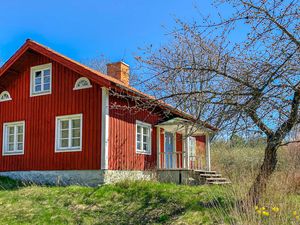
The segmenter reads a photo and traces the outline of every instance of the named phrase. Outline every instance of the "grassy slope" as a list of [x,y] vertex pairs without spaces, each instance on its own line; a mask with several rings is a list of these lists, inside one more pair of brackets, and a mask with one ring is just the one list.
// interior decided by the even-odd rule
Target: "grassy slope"
[[0,178],[0,184],[3,190],[0,191],[0,209],[1,213],[0,224],[110,224],[122,224],[173,223],[181,224],[185,222],[189,224],[215,224],[214,218],[216,218],[216,209],[207,207],[205,203],[214,199],[220,202],[227,201],[223,198],[225,190],[221,188],[204,186],[198,187],[192,187],[169,184],[161,184],[153,182],[135,182],[133,183],[125,182],[114,185],[107,185],[97,188],[75,186],[65,187],[43,187],[33,186],[19,187],[18,183],[5,178]]

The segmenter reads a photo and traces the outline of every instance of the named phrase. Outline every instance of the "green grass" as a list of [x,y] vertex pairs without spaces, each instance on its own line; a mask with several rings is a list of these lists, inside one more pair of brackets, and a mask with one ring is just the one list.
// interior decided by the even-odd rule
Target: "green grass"
[[0,185],[6,188],[0,191],[0,209],[1,213],[0,224],[151,224],[176,223],[180,224],[184,223],[193,224],[215,224],[217,215],[216,209],[209,206],[209,202],[215,201],[220,208],[226,208],[226,204],[230,204],[228,198],[224,198],[226,189],[219,187],[204,186],[194,187],[170,184],[162,184],[154,182],[124,182],[113,185],[106,185],[96,188],[76,186],[60,187],[23,186],[12,180],[5,178],[0,178]]

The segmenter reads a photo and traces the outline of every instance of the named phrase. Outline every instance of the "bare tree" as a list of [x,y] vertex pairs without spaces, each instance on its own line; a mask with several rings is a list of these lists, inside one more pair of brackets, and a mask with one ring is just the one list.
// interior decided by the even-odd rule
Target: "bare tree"
[[[284,142],[287,135],[300,119],[299,113],[300,97],[300,80],[299,55],[300,51],[299,28],[299,0],[288,1],[278,0],[222,0],[217,3],[232,5],[234,12],[231,17],[226,19],[220,18],[219,22],[212,21],[209,17],[203,18],[200,22],[188,23],[178,20],[176,29],[171,33],[174,41],[156,50],[147,47],[142,57],[136,57],[145,71],[150,73],[145,84],[161,99],[165,100],[182,109],[186,110],[191,109],[192,114],[226,130],[234,133],[241,132],[250,132],[264,135],[267,141],[263,163],[257,176],[251,188],[247,199],[253,204],[257,204],[261,196],[265,192],[268,180],[276,168],[277,160],[277,150]],[[243,40],[242,32],[238,41],[232,42],[232,34],[239,34],[238,28],[247,26],[248,32]]]

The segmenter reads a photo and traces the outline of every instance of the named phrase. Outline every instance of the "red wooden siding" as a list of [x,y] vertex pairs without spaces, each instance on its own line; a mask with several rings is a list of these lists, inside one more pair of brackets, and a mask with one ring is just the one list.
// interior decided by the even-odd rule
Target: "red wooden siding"
[[[3,123],[17,121],[25,120],[25,142],[24,155],[12,156],[4,156],[0,155],[0,171],[27,170],[63,170],[86,169],[100,169],[101,155],[101,88],[92,82],[93,88],[73,91],[75,81],[81,76],[67,68],[39,54],[31,52],[28,52],[20,59],[0,79],[2,90],[8,90],[13,100],[5,102],[0,102],[0,143],[0,147],[2,152]],[[77,152],[55,153],[55,116],[75,114],[82,113],[83,117],[82,152]],[[52,62],[52,94],[34,97],[30,97],[30,67]]]
[[152,150],[151,155],[139,154],[136,153],[136,120],[148,123],[154,125],[159,121],[159,117],[146,111],[134,112],[130,110],[122,108],[118,108],[114,107],[116,105],[125,106],[129,103],[113,96],[110,96],[109,129],[109,169],[114,170],[143,170],[152,169],[156,168],[157,161],[157,143],[156,128],[152,125],[152,139],[151,148]]
[[[183,151],[183,147],[182,134],[176,133],[176,152],[181,152]],[[182,168],[183,164],[182,157],[182,153],[179,157],[179,154],[177,154],[177,166],[178,168]]]
[[203,136],[198,136],[194,137],[196,138],[196,156],[200,156],[201,160],[201,165],[204,166],[206,162],[205,159],[206,161],[206,139],[205,135],[201,135]]

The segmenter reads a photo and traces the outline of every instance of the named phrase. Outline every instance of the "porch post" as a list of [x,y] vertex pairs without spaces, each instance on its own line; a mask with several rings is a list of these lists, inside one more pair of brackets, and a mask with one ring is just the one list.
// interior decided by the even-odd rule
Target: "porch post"
[[160,145],[160,128],[159,126],[155,129],[157,129],[157,169],[161,169],[161,160]]
[[211,171],[211,162],[210,147],[210,140],[209,135],[207,132],[205,136],[206,138],[206,169],[209,171]]
[[185,164],[184,168],[189,169],[190,165],[189,164],[189,149],[188,134],[188,128],[185,124],[185,135],[183,136],[184,138],[184,160]]

